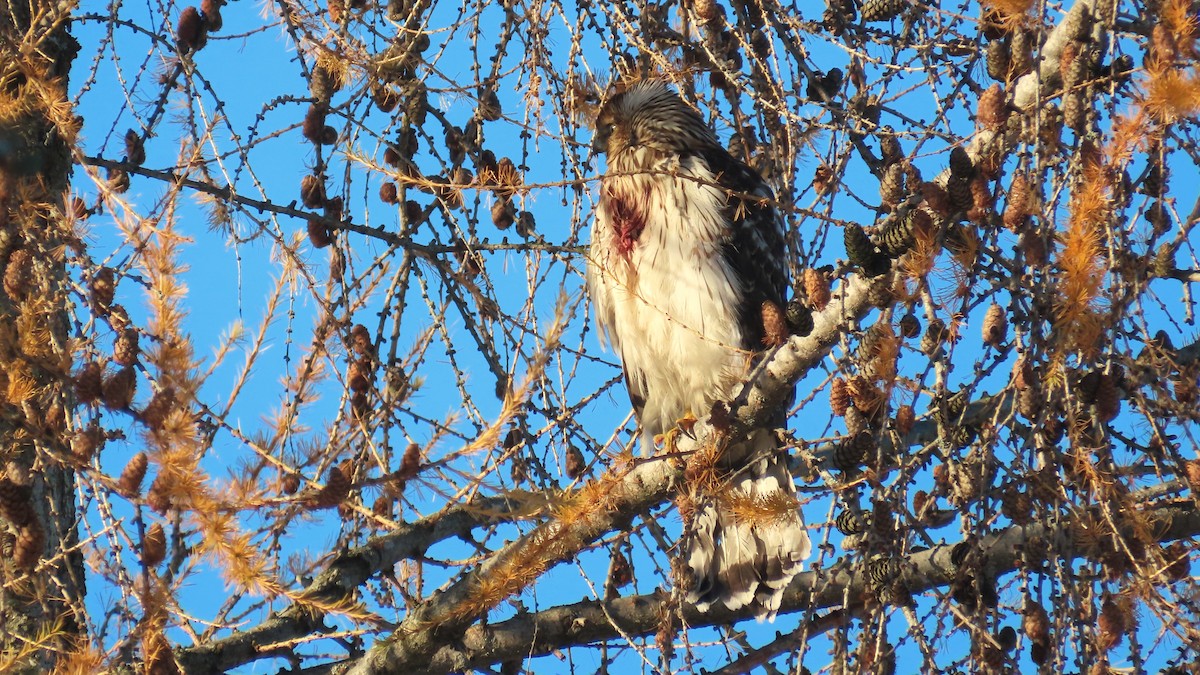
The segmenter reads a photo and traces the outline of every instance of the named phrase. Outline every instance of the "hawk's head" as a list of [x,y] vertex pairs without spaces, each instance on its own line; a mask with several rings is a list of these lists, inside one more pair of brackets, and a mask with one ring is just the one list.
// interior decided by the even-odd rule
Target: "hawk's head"
[[681,153],[701,147],[717,145],[716,136],[697,113],[673,90],[661,81],[646,81],[637,84],[611,98],[601,109],[596,122],[593,150],[598,153],[606,153],[612,158],[630,149],[649,148],[665,152]]

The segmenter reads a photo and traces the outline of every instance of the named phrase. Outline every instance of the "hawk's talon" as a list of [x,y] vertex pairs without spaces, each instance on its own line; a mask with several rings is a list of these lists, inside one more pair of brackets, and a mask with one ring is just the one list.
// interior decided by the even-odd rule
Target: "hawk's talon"
[[669,455],[675,452],[677,438],[682,433],[679,427],[674,427],[662,434],[656,435],[654,439],[656,447],[659,449],[660,453]]
[[689,410],[684,416],[676,421],[676,425],[664,433],[655,435],[653,441],[656,449],[665,454],[674,454],[677,440],[681,435],[695,440],[693,429],[698,420]]
[[676,420],[677,430],[692,440],[695,440],[695,436],[693,431],[695,424],[699,421],[690,410],[683,417]]

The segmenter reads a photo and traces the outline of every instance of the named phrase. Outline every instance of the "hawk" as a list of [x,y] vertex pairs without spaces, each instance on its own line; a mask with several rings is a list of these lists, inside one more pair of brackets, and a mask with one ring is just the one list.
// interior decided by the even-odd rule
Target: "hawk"
[[[699,114],[665,83],[648,80],[612,97],[599,111],[592,150],[608,157],[591,234],[587,282],[598,323],[622,362],[629,394],[642,430],[643,451],[653,453],[654,437],[672,429],[687,414],[702,415],[736,391],[773,334],[765,318],[784,304],[788,278],[782,224],[774,212],[772,192],[756,172],[729,154]],[[785,422],[786,410],[781,408],[767,426],[751,431],[747,465],[734,468],[718,494],[702,494],[684,534],[681,551],[695,584],[686,593],[702,612],[718,602],[733,610],[752,604],[759,619],[775,617],[785,588],[810,552],[810,542],[795,499],[795,487],[773,430]],[[732,508],[737,505],[785,504],[767,517],[746,516],[755,508]]]

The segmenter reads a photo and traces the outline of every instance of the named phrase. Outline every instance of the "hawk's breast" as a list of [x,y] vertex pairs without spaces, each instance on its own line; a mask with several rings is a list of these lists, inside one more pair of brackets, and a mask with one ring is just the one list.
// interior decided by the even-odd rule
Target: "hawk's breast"
[[676,159],[643,173],[616,173],[605,178],[593,234],[589,284],[601,326],[619,353],[633,392],[643,395],[642,425],[648,436],[666,431],[689,410],[698,416],[707,413],[712,402],[729,394],[729,389],[743,374],[747,361],[738,313],[744,296],[742,284],[721,251],[732,235],[725,213],[726,198],[701,160],[680,162]]

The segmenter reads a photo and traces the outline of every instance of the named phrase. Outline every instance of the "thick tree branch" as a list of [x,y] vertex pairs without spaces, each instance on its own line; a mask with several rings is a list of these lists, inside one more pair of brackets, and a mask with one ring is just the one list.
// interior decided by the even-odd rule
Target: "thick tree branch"
[[1027,113],[1033,112],[1049,93],[1055,91],[1062,85],[1061,60],[1063,49],[1070,40],[1081,38],[1080,32],[1086,29],[1094,12],[1096,0],[1077,0],[1049,34],[1039,50],[1039,63],[1033,71],[1021,77],[1013,88],[1013,106]]
[[254,628],[220,639],[179,650],[176,657],[187,672],[200,673],[222,671],[275,654],[261,651],[263,645],[284,642],[323,630],[324,608],[341,603],[353,595],[362,584],[375,575],[390,569],[402,559],[419,559],[433,545],[448,538],[465,537],[474,529],[493,521],[492,513],[507,506],[511,500],[502,496],[448,509],[410,524],[402,524],[394,531],[372,539],[366,544],[335,556],[326,567],[300,594],[312,604],[293,604]]
[[[627,635],[650,635],[658,629],[667,597],[658,593],[617,599],[610,602],[586,601],[529,614],[523,614],[493,625],[474,625],[459,636],[441,635],[441,644],[428,661],[381,662],[372,673],[447,673],[545,654],[566,645],[605,641]],[[1070,523],[1054,525],[1039,523],[1023,527],[1014,526],[981,540],[978,546],[988,573],[995,577],[1057,557],[1074,559],[1085,557],[1086,547],[1080,546],[1077,527]],[[868,587],[868,575],[856,567],[843,565],[803,573],[794,579],[784,597],[781,613],[841,607],[845,598],[864,599],[873,592]],[[918,593],[948,584],[955,578],[955,566],[951,559],[955,545],[946,544],[912,555],[900,578],[911,593]],[[1190,500],[1149,507],[1141,513],[1161,543],[1200,534],[1200,514]],[[684,619],[692,628],[726,624],[754,617],[749,607],[736,612],[717,607],[705,614],[685,606]]]

